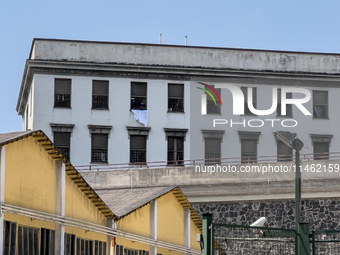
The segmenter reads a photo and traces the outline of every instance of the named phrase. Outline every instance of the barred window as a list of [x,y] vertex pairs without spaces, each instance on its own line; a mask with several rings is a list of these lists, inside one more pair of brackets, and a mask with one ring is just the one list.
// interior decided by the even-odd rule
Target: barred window
[[[283,116],[282,114],[281,109],[281,89],[278,89],[277,94],[277,103],[278,101],[277,108],[277,116]],[[283,115],[289,117],[292,117],[292,106],[291,104],[287,104],[286,107],[286,115]],[[286,93],[286,98],[288,99],[292,99],[292,93]]]
[[77,251],[77,255],[93,255],[93,242],[92,240],[88,240],[79,238],[77,238],[77,242],[76,246]]
[[221,139],[219,138],[205,138],[205,163],[206,165],[215,164],[220,164],[221,162]]
[[17,226],[15,222],[5,221],[4,222],[4,254],[9,255],[15,255],[16,245],[16,226]]
[[42,228],[40,233],[41,237],[40,246],[40,255],[54,255],[55,245],[55,231],[53,230]]
[[139,82],[131,82],[131,109],[140,110],[146,110],[147,108],[147,83]]
[[241,140],[241,162],[244,163],[257,163],[257,140],[253,140],[243,139],[245,140]]
[[316,118],[328,118],[328,91],[313,91],[313,117]]
[[278,162],[291,161],[293,160],[293,152],[292,148],[291,148],[281,141],[277,140],[277,160]]
[[70,108],[71,106],[71,79],[55,79],[55,90],[54,107],[59,107]]
[[[23,226],[18,226],[18,255],[30,254],[31,255],[38,255],[39,253],[39,244],[38,229],[36,228],[27,227]],[[53,253],[41,253],[44,251],[40,246],[41,252],[40,254],[55,254]],[[41,235],[41,244],[44,241]]]
[[70,160],[70,132],[54,132],[54,144],[67,159]]
[[96,162],[107,163],[108,161],[108,152],[107,154],[108,148],[108,135],[106,134],[100,134],[92,133],[91,155],[91,161],[92,163]]
[[123,255],[124,251],[123,250],[123,246],[121,245],[116,245],[116,251],[115,255]]
[[138,250],[131,249],[125,248],[124,249],[124,255],[138,255]]
[[184,155],[184,141],[183,137],[168,137],[168,164],[171,165],[183,165]]
[[184,112],[184,84],[168,84],[168,112]]
[[143,250],[139,250],[139,255],[149,255],[149,251]]
[[106,253],[106,242],[96,240],[95,243],[94,251],[94,255],[105,255]]
[[75,235],[67,233],[65,233],[64,242],[65,255],[75,255]]
[[[207,114],[220,114],[221,112],[221,106],[218,99],[217,98],[215,94],[210,88],[206,87],[205,89],[209,91],[213,96],[215,98],[216,104],[216,106],[214,101],[209,94],[208,96],[207,94]],[[221,96],[221,89],[219,88],[217,88],[215,89],[218,95]],[[214,87],[213,85],[212,87]]]
[[130,137],[130,163],[142,163],[146,162],[146,136],[132,135]]
[[108,95],[109,85],[109,81],[93,80],[92,83],[92,109],[108,109]]
[[329,143],[327,142],[315,142],[313,143],[314,151],[314,160],[325,160],[329,159]]
[[[244,115],[254,115],[250,110],[248,106],[248,88],[246,87],[241,87],[242,93],[243,91],[244,99]],[[258,88],[254,87],[252,89],[252,100],[253,106],[256,110],[257,108],[257,89]]]

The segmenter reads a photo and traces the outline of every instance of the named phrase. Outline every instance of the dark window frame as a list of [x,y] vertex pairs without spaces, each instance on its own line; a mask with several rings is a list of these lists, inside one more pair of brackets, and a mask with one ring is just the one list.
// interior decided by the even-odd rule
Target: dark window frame
[[[204,153],[205,161],[205,165],[208,165],[221,164],[221,158],[222,138],[214,137],[208,137],[204,139],[204,146],[205,150]],[[218,149],[215,150],[213,149],[209,146],[208,147],[209,143],[214,143],[215,141],[218,145]],[[213,146],[214,148],[216,147],[214,146]]]
[[292,161],[293,159],[293,149],[288,147],[286,144],[279,140],[277,140],[277,162],[285,162]]
[[[108,163],[108,134],[92,133],[91,134],[91,163],[104,163],[104,164]],[[101,139],[98,137],[100,137],[104,140],[102,141],[106,140],[106,145],[96,146],[93,144],[99,142],[94,140],[97,139]]]
[[[210,96],[210,95],[205,92],[205,93],[207,97],[207,106],[206,104],[207,110],[207,114],[221,114],[221,106],[219,102],[218,98],[215,98],[215,93],[207,87],[204,88],[209,91],[214,97],[216,102],[216,106],[214,102],[214,101]],[[221,92],[222,92],[221,88],[215,88],[215,86],[211,86],[216,89],[217,94],[221,97]]]
[[[129,160],[130,164],[146,164],[147,158],[147,136],[145,135],[130,135],[130,155]],[[143,147],[145,148],[138,148],[132,145],[132,144],[136,142],[137,141],[133,141],[139,138],[143,138],[144,140],[144,146],[140,146]]]
[[[168,85],[168,112],[184,113],[184,84],[170,83]],[[177,87],[181,87],[181,93],[178,93],[175,88]]]
[[[63,156],[69,160],[71,155],[70,156],[71,138],[71,132],[60,132],[57,131],[53,132],[53,142],[55,146],[63,155]],[[58,141],[59,138],[56,139],[56,137],[61,136],[63,135],[66,136],[68,135],[68,144],[63,143],[60,141]]]
[[256,116],[256,114],[252,113],[249,108],[248,105],[248,88],[252,88],[252,100],[253,106],[256,110],[257,108],[257,87],[241,87],[241,90],[244,96],[244,114],[241,116]]
[[[318,119],[329,119],[329,95],[328,91],[320,90],[313,90],[313,118]],[[326,95],[326,103],[316,103],[315,101],[319,100],[317,98],[316,100],[317,93],[325,93]],[[321,114],[320,112],[321,110]]]
[[[184,137],[178,137],[171,136],[167,137],[168,142],[167,143],[167,159],[168,165],[183,165],[184,163]],[[173,144],[173,148],[168,148],[172,145],[170,144]],[[182,147],[182,149],[181,149],[177,147]]]
[[[286,107],[286,115],[282,115],[281,112],[281,95],[282,91],[283,90],[279,89],[277,91],[277,103],[276,116],[279,117],[293,117],[293,113],[292,104],[287,104]],[[286,93],[287,99],[292,99],[292,93],[290,92],[288,93]]]
[[[109,108],[109,81],[105,80],[92,80],[92,109],[95,110],[108,110]],[[103,87],[99,89],[98,87],[96,89],[96,86],[102,86]],[[105,84],[106,88],[103,88]],[[103,91],[98,91],[98,90],[102,90]]]
[[[54,87],[54,107],[57,108],[71,108],[71,103],[72,85],[72,81],[71,79],[67,79],[55,78]],[[68,83],[69,81],[69,84],[65,84]]]
[[[146,82],[131,82],[130,89],[131,87],[130,98],[130,110],[147,110],[147,89],[148,87]],[[145,86],[145,87],[145,91],[141,91],[144,90],[144,89],[142,89],[138,86]]]

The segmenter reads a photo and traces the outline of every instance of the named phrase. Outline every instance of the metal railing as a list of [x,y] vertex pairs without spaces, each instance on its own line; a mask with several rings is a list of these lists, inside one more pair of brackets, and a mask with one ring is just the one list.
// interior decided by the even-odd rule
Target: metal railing
[[311,235],[312,238],[311,243],[311,250],[313,255],[331,255],[340,254],[340,230],[316,230],[318,231],[313,231]]
[[[175,165],[178,160],[162,161],[145,161],[145,155],[137,155],[137,151],[134,156],[134,162],[128,163],[104,164],[79,165],[74,167],[79,171],[98,171],[121,170],[126,170],[136,168],[159,168],[168,167],[172,165]],[[181,166],[187,167],[191,167],[201,165],[211,165],[210,161],[211,162],[220,162],[217,164],[225,165],[229,164],[231,165],[251,163],[257,162],[258,163],[273,163],[282,162],[278,160],[281,155],[271,155],[267,156],[252,156],[252,161],[245,161],[243,157],[217,158],[194,159],[192,160],[181,160]],[[300,160],[304,161],[340,159],[340,152],[333,152],[329,153],[324,153],[322,157],[318,152],[318,159],[316,159],[314,153],[300,154]]]

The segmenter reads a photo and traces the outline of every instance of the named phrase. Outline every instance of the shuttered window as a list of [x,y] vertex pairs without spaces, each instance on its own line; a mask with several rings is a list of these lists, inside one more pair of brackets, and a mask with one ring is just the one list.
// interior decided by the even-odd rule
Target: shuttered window
[[140,110],[146,110],[147,108],[147,83],[137,82],[131,82],[131,109]]
[[168,112],[184,112],[184,85],[182,84],[168,84]]
[[54,107],[61,107],[70,108],[71,106],[71,79],[55,79],[55,90]]
[[107,81],[93,80],[92,85],[92,109],[108,109],[108,102],[109,96],[108,98],[109,85],[109,81]]
[[328,118],[328,91],[313,91],[313,117],[316,118]]

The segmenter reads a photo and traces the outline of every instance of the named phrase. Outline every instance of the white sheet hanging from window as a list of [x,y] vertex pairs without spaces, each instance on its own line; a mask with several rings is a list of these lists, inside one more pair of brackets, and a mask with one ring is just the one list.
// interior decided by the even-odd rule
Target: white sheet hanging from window
[[146,110],[131,110],[134,114],[134,120],[139,122],[145,126],[145,127],[147,126],[148,116],[148,111]]

